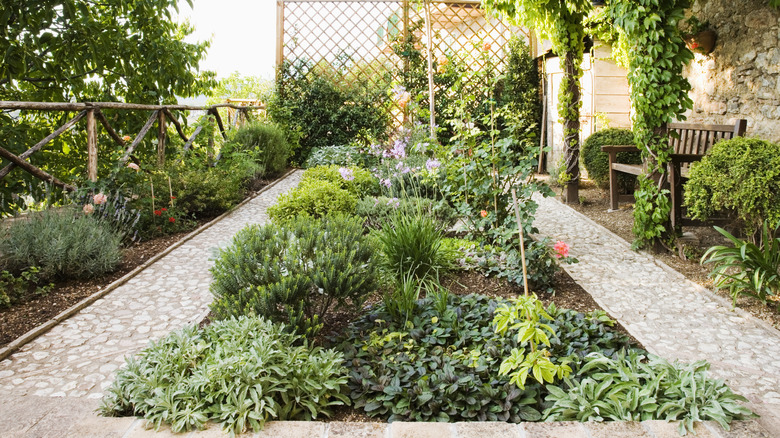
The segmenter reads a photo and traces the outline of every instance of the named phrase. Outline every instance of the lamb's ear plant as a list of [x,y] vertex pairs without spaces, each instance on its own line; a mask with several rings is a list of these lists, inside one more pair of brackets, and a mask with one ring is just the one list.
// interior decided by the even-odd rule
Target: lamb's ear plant
[[545,399],[552,405],[543,413],[547,421],[636,421],[655,420],[680,421],[679,430],[681,436],[692,430],[696,421],[715,421],[728,431],[730,421],[748,419],[756,415],[740,403],[748,400],[730,390],[722,380],[714,379],[708,376],[709,364],[704,361],[697,361],[690,364],[671,363],[659,357],[634,349],[627,351],[620,351],[612,358],[596,352],[587,356],[575,380],[565,379],[568,390],[548,384],[549,395]]
[[733,246],[722,245],[711,247],[702,257],[701,263],[713,263],[715,266],[710,276],[714,277],[714,283],[717,288],[728,287],[734,304],[740,295],[747,295],[755,297],[763,302],[772,301],[776,303],[778,312],[780,309],[780,237],[777,237],[780,225],[771,231],[766,221],[763,226],[759,245],[739,239],[720,227],[713,227],[721,234],[731,241]]

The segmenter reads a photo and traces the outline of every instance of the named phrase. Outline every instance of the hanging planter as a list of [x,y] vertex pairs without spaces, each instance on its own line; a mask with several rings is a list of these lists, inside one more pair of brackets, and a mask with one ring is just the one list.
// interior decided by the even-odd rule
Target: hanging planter
[[687,45],[692,51],[703,54],[708,54],[712,52],[716,43],[717,35],[713,30],[704,30],[695,34],[686,36],[685,39]]

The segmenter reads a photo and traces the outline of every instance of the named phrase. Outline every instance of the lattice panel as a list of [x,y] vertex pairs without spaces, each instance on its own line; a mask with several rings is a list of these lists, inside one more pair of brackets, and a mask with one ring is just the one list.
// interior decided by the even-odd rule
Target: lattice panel
[[[498,19],[486,17],[478,2],[450,0],[432,1],[430,5],[432,36],[425,35],[425,13],[422,5],[411,4],[406,15],[403,9],[403,2],[398,0],[282,0],[284,18],[281,39],[283,59],[332,76],[339,81],[349,82],[358,81],[380,87],[389,87],[404,67],[404,61],[393,51],[393,44],[402,40],[406,28],[412,33],[415,47],[426,55],[425,48],[431,41],[434,61],[444,54],[474,72],[484,68],[486,63],[485,50],[487,42],[491,62],[498,71],[503,70],[505,62],[504,47],[514,31]],[[398,119],[400,111],[392,111]],[[480,84],[471,84],[475,88]]]

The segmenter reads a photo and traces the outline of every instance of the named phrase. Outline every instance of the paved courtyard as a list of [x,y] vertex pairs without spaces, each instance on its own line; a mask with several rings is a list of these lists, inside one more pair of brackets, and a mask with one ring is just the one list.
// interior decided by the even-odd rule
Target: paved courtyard
[[[143,428],[143,421],[134,418],[110,419],[97,417],[94,412],[104,389],[111,383],[113,372],[124,362],[124,358],[172,331],[201,320],[208,311],[211,260],[216,249],[227,244],[235,233],[247,224],[267,222],[266,210],[280,194],[297,185],[302,173],[296,171],[168,253],[136,276],[22,348],[0,364],[0,436],[108,436],[125,437],[170,435],[170,431],[154,435]],[[699,437],[780,437],[780,333],[748,315],[734,310],[710,293],[649,256],[631,251],[627,243],[555,199],[541,199],[536,223],[541,234],[571,244],[571,252],[581,263],[564,267],[613,317],[617,318],[650,351],[667,358],[688,361],[707,358],[712,364],[713,375],[726,379],[733,389],[751,399],[753,409],[762,414],[761,420],[738,423],[730,434],[711,424],[698,425]],[[430,423],[323,423],[275,422],[260,436],[363,437],[475,437],[496,436],[519,437],[674,437],[675,425],[659,422],[595,424],[533,424],[513,425],[489,423],[434,424]],[[219,430],[211,429],[192,436],[219,436]]]

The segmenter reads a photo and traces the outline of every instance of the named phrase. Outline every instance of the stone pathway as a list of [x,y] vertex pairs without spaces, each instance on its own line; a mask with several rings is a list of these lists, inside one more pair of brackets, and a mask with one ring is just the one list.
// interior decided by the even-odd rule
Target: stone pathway
[[267,219],[265,212],[280,194],[297,185],[302,172],[295,172],[178,247],[102,298],[23,347],[8,359],[0,362],[0,394],[22,396],[26,395],[99,399],[113,378],[113,372],[124,363],[125,356],[134,354],[148,344],[183,326],[198,322],[204,317],[212,298],[209,292],[211,259],[217,247],[226,245],[235,233],[249,223],[264,223]]
[[541,234],[555,240],[563,240],[571,246],[570,254],[579,259],[579,263],[563,267],[606,310],[616,319],[651,352],[667,359],[677,359],[688,362],[706,358],[711,364],[712,374],[727,381],[731,388],[751,401],[753,410],[763,416],[758,421],[768,430],[780,434],[780,331],[739,310],[732,312],[730,304],[651,256],[632,251],[627,242],[569,207],[552,198],[538,198],[540,204],[535,223]]

